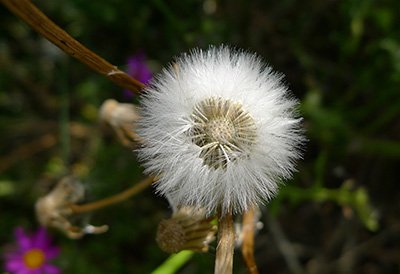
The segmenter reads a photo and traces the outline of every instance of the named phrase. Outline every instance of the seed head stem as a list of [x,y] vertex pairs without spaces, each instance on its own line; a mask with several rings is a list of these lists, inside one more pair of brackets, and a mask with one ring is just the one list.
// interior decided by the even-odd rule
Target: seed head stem
[[234,230],[233,221],[231,213],[228,213],[221,218],[222,211],[219,207],[218,220],[218,244],[217,248],[215,265],[215,269],[214,274],[232,274],[233,268],[233,256],[236,239],[236,235]]

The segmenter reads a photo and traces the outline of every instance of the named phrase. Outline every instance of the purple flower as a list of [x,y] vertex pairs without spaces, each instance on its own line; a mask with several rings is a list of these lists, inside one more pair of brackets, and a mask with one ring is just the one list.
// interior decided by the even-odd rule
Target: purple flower
[[[127,74],[133,77],[133,78],[146,85],[151,78],[152,77],[152,73],[145,61],[146,60],[146,56],[144,52],[141,51],[136,54],[132,56],[128,57],[127,64]],[[132,97],[132,93],[128,90],[124,90],[124,95],[129,98]]]
[[20,274],[56,274],[61,273],[60,269],[52,265],[48,264],[49,260],[53,259],[59,255],[59,247],[51,245],[52,239],[47,235],[45,227],[41,227],[34,233],[26,234],[21,227],[17,227],[14,232],[16,241],[16,245],[10,247],[10,252],[5,253],[3,256],[5,263],[4,270],[11,273]]

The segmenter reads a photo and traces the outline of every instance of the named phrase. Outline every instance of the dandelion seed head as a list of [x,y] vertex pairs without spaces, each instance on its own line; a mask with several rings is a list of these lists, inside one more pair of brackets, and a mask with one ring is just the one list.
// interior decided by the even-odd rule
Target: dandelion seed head
[[160,178],[155,184],[158,192],[169,197],[170,201],[176,205],[204,207],[208,215],[214,214],[217,208],[221,207],[223,212],[241,213],[251,207],[260,205],[275,196],[284,179],[289,179],[295,168],[295,162],[300,156],[300,148],[303,141],[300,124],[296,109],[298,101],[289,95],[288,89],[282,82],[282,75],[275,73],[256,55],[226,47],[211,47],[207,50],[194,50],[177,58],[173,65],[165,69],[155,77],[145,92],[142,101],[141,119],[137,125],[137,133],[144,144],[138,151],[147,173]]

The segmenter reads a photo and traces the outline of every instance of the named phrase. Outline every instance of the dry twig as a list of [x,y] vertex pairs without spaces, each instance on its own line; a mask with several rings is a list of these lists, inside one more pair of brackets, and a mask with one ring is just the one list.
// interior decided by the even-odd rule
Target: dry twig
[[7,169],[18,161],[32,157],[35,154],[40,152],[53,146],[57,143],[57,139],[55,135],[51,134],[45,134],[45,135],[34,141],[25,145],[21,146],[14,151],[9,155],[5,157],[0,159],[0,172],[1,172]]
[[58,26],[45,15],[34,5],[28,0],[1,0],[2,3],[12,12],[34,30],[62,50],[98,73],[106,77],[120,86],[133,92],[139,95],[144,85],[131,77],[85,47]]
[[92,211],[111,205],[125,200],[129,198],[133,195],[144,189],[154,182],[154,178],[147,178],[139,183],[134,185],[128,189],[118,194],[108,198],[94,202],[82,205],[71,205],[72,212],[75,214],[79,214],[88,212]]

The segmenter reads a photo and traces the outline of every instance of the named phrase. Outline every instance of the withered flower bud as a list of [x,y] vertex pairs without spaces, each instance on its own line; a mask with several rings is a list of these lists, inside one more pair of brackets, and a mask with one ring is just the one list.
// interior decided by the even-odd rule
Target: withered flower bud
[[209,247],[208,244],[215,239],[214,235],[216,232],[216,226],[209,223],[215,217],[210,217],[206,218],[204,210],[200,210],[194,211],[194,207],[181,207],[173,214],[172,218],[161,221],[158,228],[156,239],[160,247],[165,251],[169,253],[177,253],[182,250],[190,250],[203,252],[207,252]]
[[77,226],[72,225],[71,220],[75,215],[71,207],[77,203],[83,201],[85,192],[84,187],[76,178],[71,176],[63,179],[56,185],[54,189],[45,196],[41,198],[39,198],[35,205],[37,219],[41,225],[58,229],[65,233],[70,239],[78,239],[82,237],[86,234],[96,234],[105,232],[109,229],[107,225],[96,227],[91,225],[87,225],[82,228]]
[[100,120],[104,123],[110,125],[117,135],[117,136],[121,143],[125,146],[132,147],[132,141],[137,139],[135,132],[135,128],[134,124],[139,118],[138,109],[135,105],[126,103],[119,103],[113,99],[107,99],[102,105],[99,110]]

